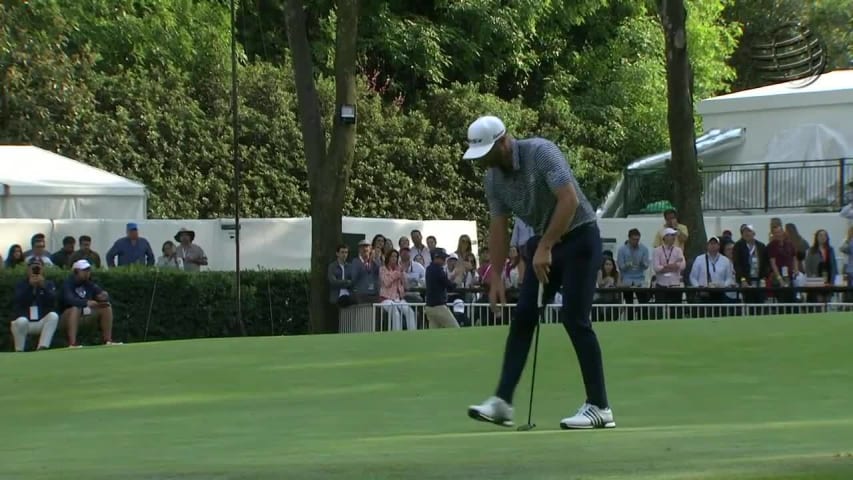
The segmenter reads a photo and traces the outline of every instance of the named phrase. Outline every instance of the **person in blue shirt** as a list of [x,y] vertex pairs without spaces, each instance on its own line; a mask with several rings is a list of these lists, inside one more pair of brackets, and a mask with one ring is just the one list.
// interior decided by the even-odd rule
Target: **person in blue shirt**
[[[628,231],[628,241],[618,249],[616,262],[621,278],[621,286],[634,287],[646,287],[646,273],[651,265],[649,249],[640,242],[641,236],[639,229],[633,228]],[[639,304],[647,304],[650,299],[648,294],[639,292],[625,291],[623,295],[624,302],[629,305],[633,305],[635,295]],[[627,311],[629,320],[633,320],[638,312],[635,308],[629,307]],[[644,309],[638,311],[645,313]]]
[[27,277],[23,279],[16,285],[14,301],[14,314],[16,318],[11,323],[11,332],[13,336],[16,353],[25,351],[27,335],[40,334],[37,350],[45,350],[49,348],[57,327],[59,318],[55,310],[56,294],[56,285],[51,281],[44,278],[43,271],[44,265],[38,257],[32,257],[27,265]]
[[155,265],[156,258],[148,241],[144,238],[139,236],[138,227],[136,223],[128,223],[126,227],[127,236],[117,240],[109,250],[106,255],[106,259],[108,267],[123,266],[135,264],[141,264],[151,266]]
[[[426,304],[424,312],[429,323],[429,328],[441,328],[446,327],[459,328],[459,323],[447,305],[449,291],[455,290],[456,286],[454,282],[448,278],[445,263],[447,255],[444,249],[435,249],[430,252],[432,263],[426,268],[425,279],[426,286],[425,299]],[[465,269],[458,269],[459,273]]]
[[108,293],[91,280],[91,265],[87,260],[82,259],[75,262],[72,266],[72,273],[64,282],[59,302],[62,322],[67,326],[69,348],[77,348],[81,346],[77,341],[77,334],[79,323],[94,318],[99,319],[105,345],[120,345],[120,342],[114,342],[112,338],[113,314]]

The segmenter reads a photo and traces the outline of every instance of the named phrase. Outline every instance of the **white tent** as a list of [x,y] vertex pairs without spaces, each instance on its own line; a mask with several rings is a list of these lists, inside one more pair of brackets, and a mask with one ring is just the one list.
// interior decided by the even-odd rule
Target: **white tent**
[[135,220],[147,218],[147,192],[144,185],[34,146],[0,146],[0,184],[4,188],[0,201],[0,218],[30,218],[63,219],[88,218]]

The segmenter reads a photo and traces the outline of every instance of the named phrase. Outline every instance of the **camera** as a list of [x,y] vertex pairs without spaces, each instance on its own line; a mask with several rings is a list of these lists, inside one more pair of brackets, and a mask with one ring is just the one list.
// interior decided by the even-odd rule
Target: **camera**
[[40,275],[41,273],[41,267],[37,265],[32,267],[32,273],[35,275]]

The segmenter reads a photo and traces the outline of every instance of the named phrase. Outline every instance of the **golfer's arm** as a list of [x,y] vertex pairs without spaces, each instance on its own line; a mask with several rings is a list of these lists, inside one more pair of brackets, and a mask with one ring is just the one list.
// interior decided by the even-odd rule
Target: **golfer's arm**
[[508,253],[508,216],[491,216],[489,236],[489,259],[492,267],[491,272],[492,278],[496,281],[502,281],[501,276]]
[[571,184],[568,184],[558,188],[555,192],[557,199],[557,204],[550,220],[549,225],[540,241],[540,245],[546,248],[551,248],[565,235],[576,213],[578,206],[578,198],[577,193]]

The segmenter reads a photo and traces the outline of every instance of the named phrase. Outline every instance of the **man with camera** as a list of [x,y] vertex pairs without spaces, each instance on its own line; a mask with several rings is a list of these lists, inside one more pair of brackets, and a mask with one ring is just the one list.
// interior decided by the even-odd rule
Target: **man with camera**
[[66,280],[63,285],[60,301],[61,318],[67,329],[69,348],[78,348],[82,346],[77,343],[77,333],[80,322],[92,319],[99,319],[105,345],[120,345],[120,342],[113,342],[112,336],[113,314],[108,293],[91,280],[91,265],[87,260],[81,259],[72,264],[72,273]]
[[58,324],[59,317],[55,311],[56,287],[52,281],[46,280],[43,274],[43,264],[39,257],[32,257],[27,263],[27,277],[18,283],[15,290],[14,311],[16,318],[11,323],[11,332],[14,338],[15,352],[21,352],[25,351],[27,335],[40,334],[37,350],[45,350],[49,348]]

